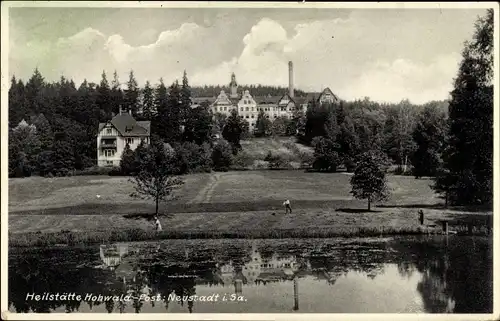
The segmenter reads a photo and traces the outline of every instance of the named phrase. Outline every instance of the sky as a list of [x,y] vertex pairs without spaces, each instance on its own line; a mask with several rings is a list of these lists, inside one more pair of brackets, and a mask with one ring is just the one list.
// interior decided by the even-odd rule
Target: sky
[[293,61],[295,87],[307,91],[319,91],[328,87],[341,98],[347,100],[368,97],[375,101],[396,102],[407,99],[414,103],[447,99],[457,72],[464,41],[471,39],[477,17],[485,13],[485,9],[366,9],[304,8],[299,9],[267,8],[9,8],[9,75],[27,80],[37,67],[48,81],[57,80],[63,75],[79,84],[84,80],[100,82],[102,70],[106,71],[109,80],[116,69],[121,82],[125,83],[131,69],[142,87],[147,80],[156,85],[161,77],[168,84],[180,78],[186,69],[191,85],[228,84],[233,71],[239,84],[260,84],[288,87],[288,61]]

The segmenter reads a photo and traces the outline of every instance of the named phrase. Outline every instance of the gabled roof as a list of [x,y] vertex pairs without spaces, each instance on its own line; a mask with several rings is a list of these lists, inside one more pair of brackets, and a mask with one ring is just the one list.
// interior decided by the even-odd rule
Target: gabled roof
[[269,96],[255,96],[253,97],[257,104],[278,104],[279,100],[284,96],[273,96],[267,95]]
[[328,87],[324,89],[318,98],[319,99],[321,95],[325,94],[329,94],[333,96],[336,101],[337,101],[341,100],[333,93],[333,91]]
[[122,113],[115,116],[108,122],[99,124],[99,132],[104,128],[107,123],[109,123],[118,131],[121,136],[129,137],[146,136],[150,136],[150,121],[137,121],[128,113]]

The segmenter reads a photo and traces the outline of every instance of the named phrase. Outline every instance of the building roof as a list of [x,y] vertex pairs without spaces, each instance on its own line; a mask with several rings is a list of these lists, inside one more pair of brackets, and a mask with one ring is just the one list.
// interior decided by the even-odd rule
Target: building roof
[[121,136],[130,137],[138,137],[136,136],[145,137],[150,136],[150,121],[137,121],[128,113],[122,113],[115,116],[108,122],[99,124],[99,133],[107,123],[111,123],[117,130]]
[[255,96],[253,97],[257,104],[277,104],[279,101],[283,96],[273,96],[270,95],[266,96]]

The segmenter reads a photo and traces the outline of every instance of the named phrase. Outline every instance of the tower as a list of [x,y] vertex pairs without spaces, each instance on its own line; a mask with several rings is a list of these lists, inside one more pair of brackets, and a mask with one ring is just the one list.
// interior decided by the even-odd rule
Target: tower
[[238,86],[237,81],[236,83],[236,78],[234,73],[232,73],[231,77],[231,81],[229,87],[230,85],[230,98],[238,98],[237,90]]
[[289,73],[289,95],[292,99],[294,97],[294,93],[293,74],[293,65],[292,61],[289,61],[288,65]]

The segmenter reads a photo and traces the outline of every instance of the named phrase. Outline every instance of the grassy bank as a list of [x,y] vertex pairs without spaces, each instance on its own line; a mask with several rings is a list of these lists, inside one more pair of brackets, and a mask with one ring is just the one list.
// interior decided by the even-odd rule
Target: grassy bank
[[[89,231],[77,232],[65,231],[49,233],[13,233],[9,235],[9,246],[22,247],[30,247],[37,246],[41,247],[63,245],[83,245],[119,242],[150,241],[169,239],[272,239],[299,238],[321,238],[344,237],[368,237],[400,235],[444,234],[440,228],[424,226],[412,227],[385,227],[358,227],[334,229],[323,228],[313,229],[306,229],[300,228],[273,230],[269,229],[226,231],[196,230],[168,230],[157,232],[151,230],[133,229],[124,229],[116,231]],[[475,227],[472,232],[473,235],[489,235],[490,231],[484,227]],[[458,227],[451,230],[453,234],[470,234],[468,230]]]
[[[298,171],[252,171],[187,175],[184,179],[186,183],[176,193],[177,199],[162,206],[160,220],[165,231],[161,233],[155,233],[152,222],[141,217],[154,211],[152,202],[132,199],[129,195],[133,188],[127,178],[87,176],[59,178],[30,178],[9,180],[9,215],[8,220],[11,245],[41,245],[143,240],[152,240],[166,238],[268,238],[299,237],[372,236],[394,234],[417,234],[441,230],[441,220],[449,221],[450,229],[467,231],[467,223],[476,226],[491,226],[492,216],[491,210],[455,208],[444,209],[429,187],[429,180],[390,175],[388,179],[392,192],[391,198],[387,203],[379,204],[370,212],[366,211],[366,203],[352,198],[350,194],[349,175],[340,173],[331,174],[309,173]],[[284,215],[282,203],[285,198],[292,201],[293,214]],[[422,227],[418,221],[418,212],[421,208],[425,213],[425,223]]]

